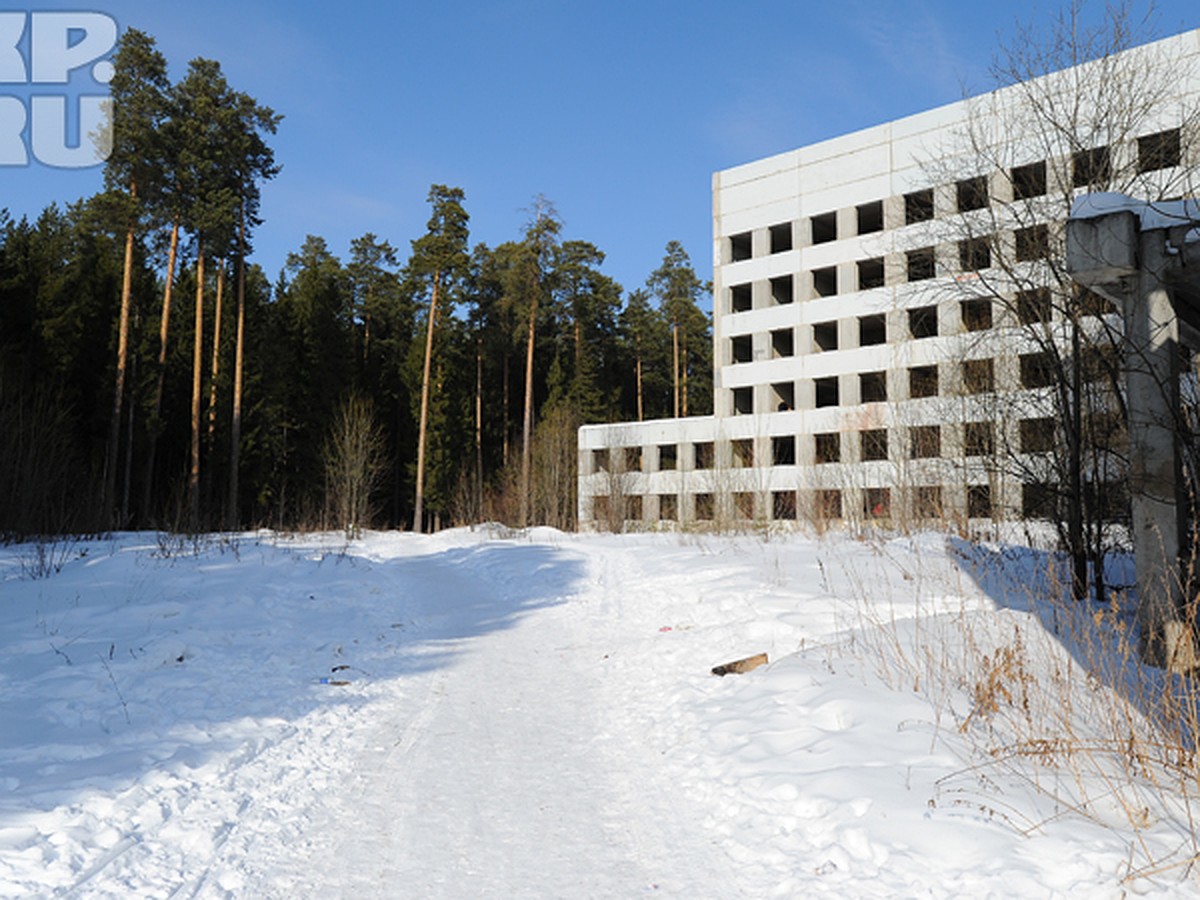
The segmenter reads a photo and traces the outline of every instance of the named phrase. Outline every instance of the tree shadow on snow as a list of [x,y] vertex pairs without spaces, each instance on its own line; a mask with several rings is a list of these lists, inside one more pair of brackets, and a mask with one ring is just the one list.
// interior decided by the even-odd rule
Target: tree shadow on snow
[[1105,562],[1105,583],[1110,587],[1104,600],[1073,600],[1070,595],[1070,563],[1065,554],[1000,543],[978,543],[951,537],[948,546],[957,565],[998,608],[1031,613],[1047,634],[1052,636],[1091,679],[1113,690],[1182,747],[1195,748],[1197,728],[1196,703],[1199,698],[1190,678],[1143,664],[1138,657],[1139,629],[1136,617],[1136,588],[1133,556],[1127,553],[1110,553]]
[[[6,581],[6,606],[0,610],[0,682],[7,688],[0,700],[0,784],[8,811],[63,809],[98,791],[117,797],[138,784],[155,793],[155,772],[173,772],[180,784],[231,780],[238,769],[272,745],[304,733],[306,718],[317,712],[314,727],[363,726],[361,716],[381,703],[419,703],[428,685],[410,693],[409,681],[452,664],[472,643],[516,626],[533,613],[568,601],[584,577],[584,560],[549,545],[495,540],[413,556],[401,536],[351,545],[275,536],[244,537],[240,546],[161,555],[143,535],[96,547],[53,577],[36,583]],[[56,838],[48,832],[29,840],[51,846]]]

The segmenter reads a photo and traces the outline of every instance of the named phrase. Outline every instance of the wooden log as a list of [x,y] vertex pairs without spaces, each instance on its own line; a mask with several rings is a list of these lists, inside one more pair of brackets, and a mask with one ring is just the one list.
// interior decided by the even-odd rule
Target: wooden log
[[714,667],[711,671],[714,675],[723,676],[730,674],[743,674],[768,663],[768,657],[765,652],[748,657]]

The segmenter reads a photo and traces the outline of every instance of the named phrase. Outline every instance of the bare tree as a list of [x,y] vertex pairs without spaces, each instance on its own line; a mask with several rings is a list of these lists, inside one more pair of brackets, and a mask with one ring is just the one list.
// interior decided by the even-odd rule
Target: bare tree
[[335,419],[324,453],[328,510],[349,539],[359,538],[362,528],[371,526],[375,511],[372,499],[380,487],[387,468],[386,440],[369,399],[354,394],[344,402]]
[[[977,330],[1010,329],[1012,334],[993,360],[995,384],[967,404],[1001,426],[993,438],[994,464],[1025,485],[1021,512],[1043,514],[1058,526],[1060,542],[1070,557],[1072,595],[1085,598],[1090,586],[1102,597],[1106,525],[1126,466],[1119,425],[1124,404],[1118,348],[1122,333],[1121,311],[1076,286],[1065,266],[1064,228],[1074,197],[1089,191],[1121,192],[1153,202],[1193,192],[1200,111],[1175,96],[1187,73],[1178,72],[1178,57],[1158,44],[1131,50],[1151,37],[1151,22],[1135,16],[1130,3],[1108,5],[1099,24],[1090,24],[1083,0],[1072,0],[1044,30],[1023,26],[999,52],[990,72],[998,90],[966,101],[967,117],[928,167],[930,215],[944,216],[946,226],[928,260],[928,274],[955,274],[936,283],[940,304],[959,313],[964,338],[956,351],[963,365],[986,358],[980,348],[1000,345],[976,332],[978,314],[988,321]],[[906,258],[910,281],[923,263],[914,250]]]
[[573,530],[576,524],[578,471],[577,436],[581,422],[577,411],[567,403],[556,405],[544,415],[534,431],[530,457],[538,473],[532,496],[532,521],[565,530]]

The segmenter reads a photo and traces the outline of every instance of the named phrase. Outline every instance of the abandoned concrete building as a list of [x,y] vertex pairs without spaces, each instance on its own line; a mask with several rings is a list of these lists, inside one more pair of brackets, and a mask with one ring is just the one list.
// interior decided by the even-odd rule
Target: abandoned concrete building
[[[1128,51],[1111,58],[719,172],[712,184],[714,257],[713,300],[714,416],[586,426],[579,433],[578,515],[581,528],[785,521],[1001,520],[1036,514],[1043,490],[1036,460],[1055,451],[1055,424],[1046,367],[1026,333],[1033,322],[1053,330],[1058,313],[1036,284],[1061,251],[1068,198],[1094,189],[1099,171],[1120,168],[1131,173],[1120,189],[1149,199],[1192,195],[1182,176],[1200,168],[1194,120],[1200,107],[1200,36],[1197,30]],[[1047,97],[1086,67],[1116,66],[1092,75],[1112,91],[1123,90],[1112,70],[1140,83],[1157,71],[1165,88],[1147,92],[1133,133],[1082,107],[1087,138],[1071,141],[1013,125],[1011,115],[1029,100],[1028,85],[1039,85]],[[1029,458],[1018,474],[994,461],[1000,446]],[[1096,326],[1120,329],[1120,311],[1098,302]]]

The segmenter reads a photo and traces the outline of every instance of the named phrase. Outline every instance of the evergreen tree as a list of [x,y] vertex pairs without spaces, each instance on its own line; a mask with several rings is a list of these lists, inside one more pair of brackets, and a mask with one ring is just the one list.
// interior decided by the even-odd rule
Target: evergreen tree
[[[158,174],[163,168],[158,133],[166,116],[169,85],[164,57],[156,50],[153,38],[135,29],[126,29],[118,43],[110,89],[112,98],[111,109],[112,149],[105,166],[105,182],[109,191],[127,191],[120,211],[124,224],[124,250],[116,370],[105,470],[104,508],[112,514],[116,503],[119,438],[125,395],[129,347],[135,238],[145,199],[154,195]],[[128,515],[129,486],[126,482],[117,518],[123,523]]]
[[[200,432],[200,403],[202,384],[202,355],[206,257],[210,254],[221,260],[236,249],[241,272],[247,247],[247,228],[257,222],[258,182],[277,173],[273,154],[261,135],[273,132],[280,118],[247,95],[231,90],[217,62],[198,58],[189,64],[188,74],[176,88],[173,112],[178,120],[179,160],[178,171],[185,223],[196,239],[196,287],[191,449],[188,488],[190,516],[199,522]],[[240,425],[241,385],[235,374],[233,470],[236,474]],[[244,289],[239,289],[239,319],[244,319]],[[237,499],[236,475],[232,476],[230,496]],[[240,369],[240,351],[235,367]]]
[[372,368],[372,344],[381,310],[396,302],[398,289],[396,252],[390,243],[378,239],[375,234],[369,232],[351,241],[350,260],[346,267],[351,289],[355,323],[360,333],[359,363],[364,377]]
[[626,368],[627,377],[632,377],[632,384],[627,386],[628,393],[633,396],[622,404],[622,413],[639,421],[668,415],[670,407],[671,380],[666,374],[670,368],[667,348],[670,342],[668,327],[660,313],[649,304],[650,295],[645,290],[635,290],[629,294],[619,320],[622,350],[629,364]]
[[271,401],[282,437],[274,489],[283,517],[312,518],[323,506],[323,462],[320,449],[341,403],[350,390],[354,373],[353,306],[349,280],[339,260],[329,251],[324,238],[309,235],[300,250],[288,255],[285,273],[275,291],[274,318],[275,349],[271,367]]
[[[109,528],[108,509],[103,505],[105,486],[104,466],[108,433],[108,379],[113,373],[113,343],[96,336],[114,334],[113,323],[118,313],[122,279],[120,242],[92,226],[99,218],[100,200],[75,205],[65,212],[52,204],[33,222],[5,222],[0,265],[0,405],[0,499],[0,534],[48,533]],[[133,289],[145,287],[145,271],[136,268]]]
[[230,144],[231,164],[238,191],[238,227],[236,252],[237,304],[236,335],[230,435],[230,454],[227,520],[229,527],[236,527],[239,521],[238,506],[246,334],[246,258],[251,249],[249,242],[249,229],[261,223],[258,214],[260,195],[258,182],[272,178],[279,172],[273,151],[264,139],[263,134],[274,134],[281,118],[268,107],[261,106],[249,95],[238,93],[233,99],[237,127]]
[[486,476],[508,465],[511,430],[511,364],[514,347],[513,309],[506,299],[507,268],[516,245],[509,243],[492,250],[481,244],[472,253],[468,316],[475,345],[475,383],[474,394],[475,468],[474,479],[477,504],[481,511]]
[[468,217],[462,205],[464,195],[461,189],[434,184],[430,190],[428,200],[433,209],[426,234],[413,242],[413,252],[407,268],[407,278],[415,286],[416,296],[428,293],[429,301],[426,325],[426,336],[421,383],[413,530],[422,531],[427,432],[429,420],[430,384],[436,330],[438,326],[439,300],[448,306],[467,273]]
[[[696,377],[707,370],[711,371],[711,358],[707,336],[709,327],[708,318],[698,306],[698,300],[705,291],[705,286],[696,275],[685,250],[679,242],[671,241],[666,246],[663,262],[648,278],[647,287],[657,299],[671,330],[672,352],[673,415],[677,417],[690,415],[694,407],[690,401],[689,376]],[[696,394],[701,403],[696,412],[704,408],[705,393],[699,390]]]
[[[168,116],[159,129],[157,136],[162,166],[158,174],[159,195],[157,205],[159,226],[167,228],[166,245],[166,269],[163,277],[153,395],[147,419],[148,437],[142,503],[143,522],[152,522],[155,497],[157,449],[164,424],[162,416],[168,367],[169,340],[173,298],[177,270],[181,257],[180,239],[182,219],[186,211],[186,199],[182,192],[180,163],[183,134],[183,117],[178,113],[176,92],[173,88],[167,96]],[[160,233],[155,243],[159,244],[164,240]]]
[[359,367],[359,381],[363,391],[374,400],[391,450],[391,488],[388,519],[393,525],[408,521],[412,497],[410,469],[415,467],[414,417],[408,356],[415,339],[415,302],[409,286],[403,286],[396,270],[396,254],[391,244],[369,233],[352,241],[350,263],[346,266],[351,289],[356,340],[355,356]]
[[604,254],[591,242],[572,240],[563,242],[555,254],[553,283],[556,287],[555,317],[559,320],[556,337],[555,364],[552,371],[549,400],[554,403],[567,402],[577,413],[581,422],[597,422],[612,418],[614,393],[606,376],[614,365],[615,320],[621,293],[620,286],[597,269],[604,261]]
[[193,528],[200,525],[201,424],[205,279],[205,263],[209,252],[222,257],[232,241],[238,203],[238,193],[226,150],[234,132],[232,94],[217,61],[193,59],[183,81],[177,86],[175,111],[180,123],[180,180],[185,206],[185,223],[196,239],[196,272],[193,345],[193,371],[188,489],[188,512]]
[[539,305],[550,292],[553,255],[557,246],[561,223],[553,206],[544,196],[535,199],[531,219],[527,225],[523,241],[513,247],[506,275],[505,304],[519,313],[518,317],[525,334],[525,368],[522,422],[522,455],[519,494],[519,522],[522,527],[528,524],[532,494],[532,445],[534,418],[534,361]]

